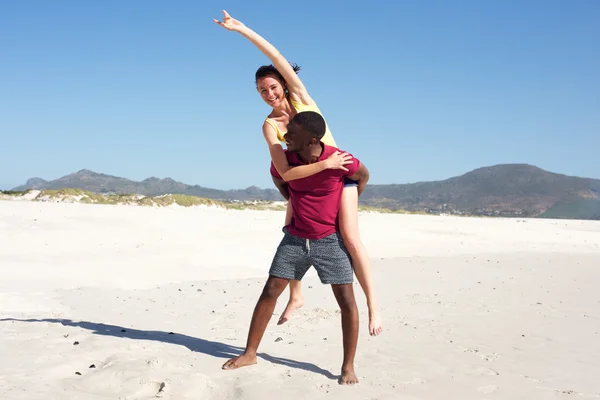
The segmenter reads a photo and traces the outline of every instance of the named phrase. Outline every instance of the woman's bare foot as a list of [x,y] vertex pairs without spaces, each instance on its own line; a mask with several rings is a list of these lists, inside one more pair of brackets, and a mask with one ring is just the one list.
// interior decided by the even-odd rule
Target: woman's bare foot
[[382,333],[383,327],[382,329],[382,324],[380,315],[378,311],[371,311],[369,308],[369,334],[372,336],[376,336]]
[[256,355],[251,355],[244,353],[237,357],[231,359],[226,362],[222,367],[222,369],[227,370],[231,370],[236,369],[241,367],[253,365],[257,363]]
[[292,313],[297,309],[301,308],[304,304],[303,299],[301,298],[297,298],[293,299],[290,299],[283,313],[278,321],[277,325],[281,325],[288,321],[291,317]]
[[353,367],[344,370],[343,368],[342,373],[342,374],[338,382],[341,385],[351,385],[358,384],[359,382]]

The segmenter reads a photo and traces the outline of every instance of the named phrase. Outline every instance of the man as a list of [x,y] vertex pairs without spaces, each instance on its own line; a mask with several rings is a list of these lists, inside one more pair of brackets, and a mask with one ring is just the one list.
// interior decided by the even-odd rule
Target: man
[[[301,280],[310,267],[314,266],[322,283],[331,285],[335,297],[341,310],[344,356],[339,384],[354,384],[359,382],[354,369],[354,359],[357,345],[359,316],[353,291],[353,271],[350,257],[343,243],[339,230],[337,217],[345,178],[357,181],[359,194],[363,191],[369,177],[368,171],[359,160],[352,158],[352,163],[345,166],[347,171],[340,169],[327,169],[309,177],[284,182],[271,162],[271,172],[274,182],[284,197],[292,202],[293,215],[290,224],[284,228],[284,237],[280,243],[272,262],[267,281],[253,313],[246,348],[243,354],[228,361],[223,365],[222,369],[232,369],[255,364],[257,349],[275,308],[277,300],[291,279]],[[287,146],[286,156],[291,166],[313,163],[325,159],[339,149],[324,144],[321,140],[326,130],[325,121],[319,113],[308,111],[297,114],[288,124],[285,138]]]

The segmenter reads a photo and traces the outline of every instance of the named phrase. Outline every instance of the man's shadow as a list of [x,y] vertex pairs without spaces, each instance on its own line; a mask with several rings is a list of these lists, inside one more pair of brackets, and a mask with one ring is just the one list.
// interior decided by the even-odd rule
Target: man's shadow
[[[65,326],[78,327],[92,331],[93,334],[126,338],[134,340],[149,340],[184,346],[193,351],[220,358],[231,358],[240,355],[244,349],[240,347],[228,345],[220,342],[211,341],[171,332],[138,330],[119,326],[88,322],[84,321],[75,321],[67,319],[26,319],[4,318],[0,322],[16,321],[21,322],[36,322],[59,323]],[[272,363],[320,374],[332,380],[340,378],[327,370],[321,368],[311,363],[302,362],[278,357],[271,356],[265,353],[258,353],[257,356]]]

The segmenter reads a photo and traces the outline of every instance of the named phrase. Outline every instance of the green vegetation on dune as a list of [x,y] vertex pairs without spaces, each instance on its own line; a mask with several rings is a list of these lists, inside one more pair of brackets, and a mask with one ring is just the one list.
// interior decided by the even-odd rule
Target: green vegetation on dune
[[125,204],[135,204],[138,202],[138,198],[133,195],[123,195],[119,194],[115,195],[103,195],[87,192],[89,193],[85,193],[85,197],[81,198],[80,202],[84,203],[93,204],[106,204],[110,205]]
[[215,201],[210,199],[193,196],[191,196],[180,194],[171,194],[167,196],[173,200],[173,202],[178,205],[186,207],[190,206],[207,205],[215,205]]
[[244,202],[232,203],[234,202],[226,204],[225,208],[235,210],[262,210],[281,211],[285,211],[287,206],[283,205],[275,204],[271,202]]
[[173,206],[189,207],[198,206],[211,206],[229,209],[240,210],[246,209],[261,210],[285,210],[285,207],[271,202],[232,202],[178,194],[170,194],[158,196],[146,196],[127,194],[98,194],[86,190],[70,188],[63,189],[49,189],[40,191],[34,200],[35,201],[75,202],[87,204],[118,205],[130,205],[160,207]]
[[73,196],[77,196],[86,194],[91,192],[79,189],[67,188],[63,188],[65,189],[48,189],[43,191],[44,194],[53,197],[69,195]]
[[184,195],[178,194],[169,194],[169,195],[150,197],[145,197],[138,200],[139,205],[154,206],[162,206],[177,205],[185,207],[205,205],[217,205],[218,202],[210,199]]
[[412,211],[401,209],[397,209],[393,210],[388,208],[371,206],[363,205],[359,205],[358,210],[362,212],[387,213],[385,214],[403,214],[426,215],[431,215],[424,211]]
[[21,196],[27,193],[28,191],[29,190],[23,191],[5,190],[0,190],[0,194],[11,196]]
[[[127,204],[127,200],[120,195],[113,195],[109,196],[97,194],[86,190],[70,188],[66,188],[62,189],[49,189],[41,191],[36,198],[36,200],[46,201],[51,200],[58,201],[62,200],[67,201],[79,202],[89,204]],[[133,199],[135,199],[134,196],[127,196]]]

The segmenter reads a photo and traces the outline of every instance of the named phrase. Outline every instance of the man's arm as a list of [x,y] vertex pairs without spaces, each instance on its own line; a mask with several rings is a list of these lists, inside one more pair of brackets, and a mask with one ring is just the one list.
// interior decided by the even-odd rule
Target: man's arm
[[369,172],[367,168],[365,167],[363,163],[360,163],[360,165],[358,169],[353,175],[349,176],[348,177],[348,178],[357,182],[358,184],[358,195],[360,196],[362,193],[369,179]]
[[288,185],[283,179],[277,178],[274,176],[272,176],[273,181],[275,185],[286,200],[289,200],[290,194],[289,196]]

